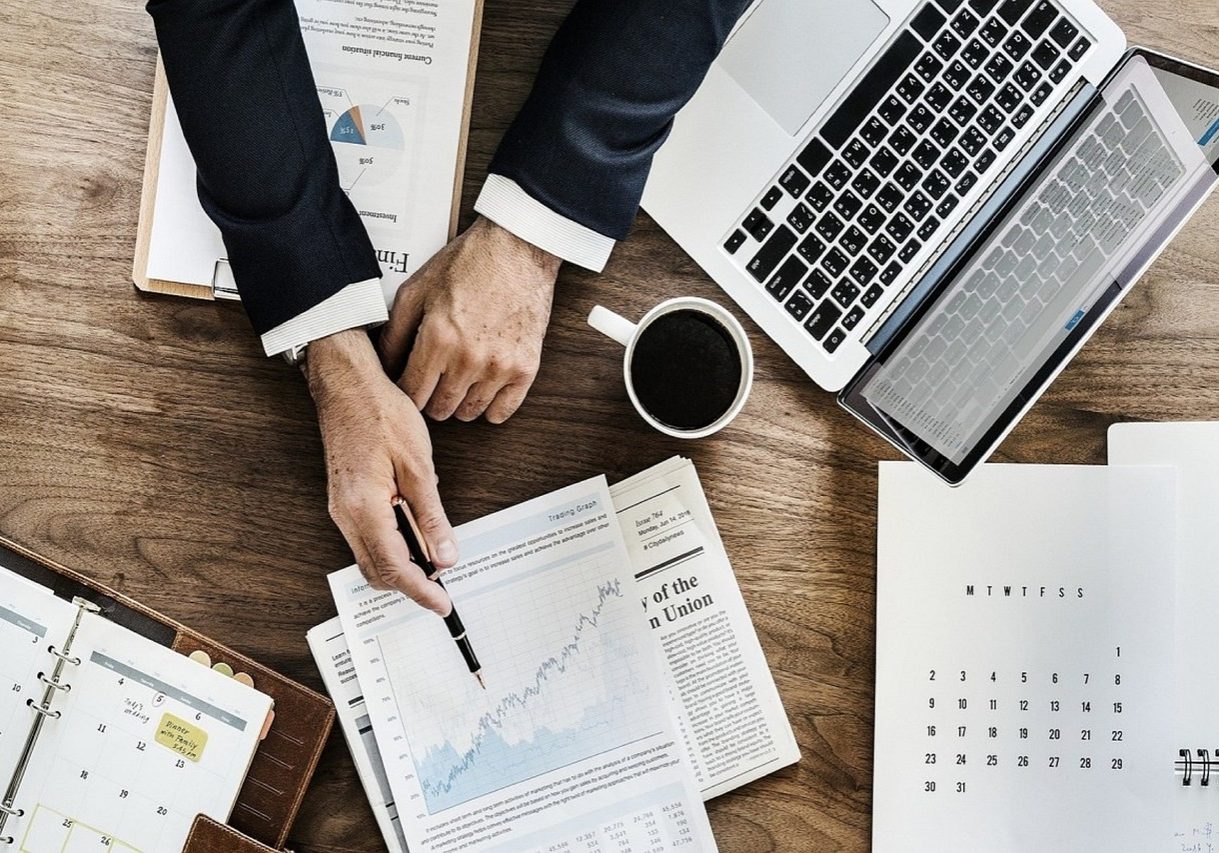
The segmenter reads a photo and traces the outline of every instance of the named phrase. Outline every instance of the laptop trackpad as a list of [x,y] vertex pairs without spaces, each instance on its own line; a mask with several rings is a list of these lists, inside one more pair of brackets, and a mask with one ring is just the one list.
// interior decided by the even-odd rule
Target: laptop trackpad
[[886,14],[870,0],[763,0],[727,43],[719,59],[720,64],[739,85],[790,135],[796,135],[807,120],[887,26],[889,20]]

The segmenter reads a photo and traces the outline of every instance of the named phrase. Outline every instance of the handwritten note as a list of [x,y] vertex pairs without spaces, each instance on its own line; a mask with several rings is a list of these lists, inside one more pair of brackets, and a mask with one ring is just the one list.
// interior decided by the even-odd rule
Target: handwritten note
[[159,723],[155,737],[156,742],[189,760],[196,762],[200,760],[209,737],[204,730],[170,713],[165,713]]

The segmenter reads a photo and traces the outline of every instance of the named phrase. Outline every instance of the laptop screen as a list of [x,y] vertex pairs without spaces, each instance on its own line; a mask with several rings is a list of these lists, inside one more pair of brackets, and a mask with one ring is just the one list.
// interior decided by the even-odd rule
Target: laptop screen
[[1219,81],[1204,71],[1140,51],[1132,52],[1058,147],[979,235],[922,306],[885,344],[875,359],[844,393],[842,402],[896,445],[955,483],[992,450],[1113,306],[1123,290],[1137,278],[1219,178]]

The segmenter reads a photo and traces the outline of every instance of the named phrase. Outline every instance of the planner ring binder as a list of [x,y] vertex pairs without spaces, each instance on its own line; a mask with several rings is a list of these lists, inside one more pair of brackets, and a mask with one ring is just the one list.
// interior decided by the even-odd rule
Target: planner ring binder
[[[21,817],[24,813],[23,809],[15,807],[15,802],[33,750],[46,719],[59,719],[62,712],[52,707],[53,698],[60,692],[65,692],[71,689],[70,683],[62,681],[66,665],[78,666],[81,658],[71,656],[71,648],[85,612],[97,613],[101,610],[97,605],[81,597],[74,597],[71,602],[78,608],[74,620],[60,650],[52,643],[46,648],[55,661],[49,679],[44,671],[38,674],[39,680],[45,685],[41,699],[37,704],[33,698],[27,700],[26,704],[35,713],[19,759],[7,786],[3,799],[0,803],[0,834],[10,817]],[[15,839],[10,835],[0,835],[0,844],[12,845]]]
[[1175,772],[1182,777],[1181,786],[1191,786],[1195,771],[1200,774],[1199,785],[1208,788],[1210,784],[1210,776],[1212,769],[1219,770],[1219,749],[1214,750],[1214,757],[1209,749],[1199,749],[1195,750],[1196,755],[1192,755],[1189,749],[1180,749],[1178,753],[1179,757],[1175,764]]

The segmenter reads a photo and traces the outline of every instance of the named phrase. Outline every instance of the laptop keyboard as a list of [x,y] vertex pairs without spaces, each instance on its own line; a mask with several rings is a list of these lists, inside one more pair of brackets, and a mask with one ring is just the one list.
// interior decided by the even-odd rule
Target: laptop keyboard
[[836,110],[741,219],[723,245],[827,354],[832,354],[870,314],[924,245],[944,236],[963,198],[992,166],[1093,45],[1051,0],[935,0],[926,3]]
[[1055,165],[1041,189],[1024,201],[1000,228],[991,248],[948,290],[916,333],[911,335],[864,393],[871,404],[906,424],[917,424],[924,439],[956,462],[958,451],[1001,410],[1003,399],[1057,337],[1072,329],[1085,314],[1081,304],[1096,292],[1095,283],[1186,171],[1185,167],[1130,89],[1102,114]]

